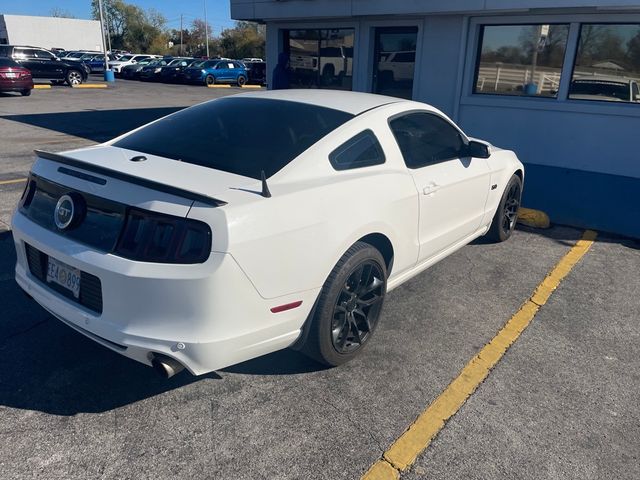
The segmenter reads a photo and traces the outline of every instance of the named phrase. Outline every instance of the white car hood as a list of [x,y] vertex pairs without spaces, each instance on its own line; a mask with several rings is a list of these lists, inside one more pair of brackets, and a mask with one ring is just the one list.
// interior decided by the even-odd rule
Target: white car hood
[[[111,146],[95,146],[56,154],[105,169],[185,190],[190,192],[224,201],[225,194],[231,189],[237,189],[251,187],[258,188],[259,180],[226,172],[140,152]],[[147,159],[143,161],[130,161],[135,156],[143,156]]]

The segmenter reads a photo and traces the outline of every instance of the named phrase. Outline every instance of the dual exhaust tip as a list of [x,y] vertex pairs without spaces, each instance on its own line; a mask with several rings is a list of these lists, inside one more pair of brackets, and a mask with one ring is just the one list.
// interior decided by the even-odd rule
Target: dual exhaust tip
[[165,355],[159,354],[154,354],[151,362],[154,369],[162,378],[166,379],[170,378],[180,372],[185,368],[181,363],[174,359]]

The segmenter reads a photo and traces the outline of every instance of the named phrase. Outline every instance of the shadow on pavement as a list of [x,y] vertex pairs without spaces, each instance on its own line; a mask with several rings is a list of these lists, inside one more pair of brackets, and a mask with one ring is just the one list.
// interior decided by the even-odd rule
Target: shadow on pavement
[[104,142],[147,123],[180,110],[186,107],[164,107],[158,108],[123,109],[119,110],[96,110],[72,112],[65,112],[38,114],[12,115],[1,116],[1,118],[59,132],[66,134],[91,140],[97,142]]
[[223,369],[222,371],[236,374],[259,375],[288,375],[308,373],[329,369],[299,352],[289,349],[285,349],[260,357]]

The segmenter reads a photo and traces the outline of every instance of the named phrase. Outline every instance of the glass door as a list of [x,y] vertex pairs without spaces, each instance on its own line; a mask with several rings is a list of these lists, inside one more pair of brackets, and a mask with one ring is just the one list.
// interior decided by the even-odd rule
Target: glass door
[[373,83],[372,91],[375,93],[410,99],[412,98],[418,27],[382,27],[375,29],[375,41]]

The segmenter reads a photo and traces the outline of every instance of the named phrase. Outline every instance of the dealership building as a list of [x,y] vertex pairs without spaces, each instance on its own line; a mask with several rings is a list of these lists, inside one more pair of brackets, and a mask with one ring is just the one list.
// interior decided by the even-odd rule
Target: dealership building
[[640,237],[640,5],[637,0],[420,0],[231,0],[231,14],[233,19],[265,22],[267,33],[267,62],[274,67],[280,52],[289,53],[292,88],[328,88],[380,93],[427,102],[442,110],[470,135],[516,151],[526,166],[524,206],[546,211],[554,222]]
[[47,49],[56,48],[61,48],[65,50],[83,50],[102,51],[102,39],[99,21],[54,17],[49,17],[0,14],[0,44],[22,45],[42,47]]

